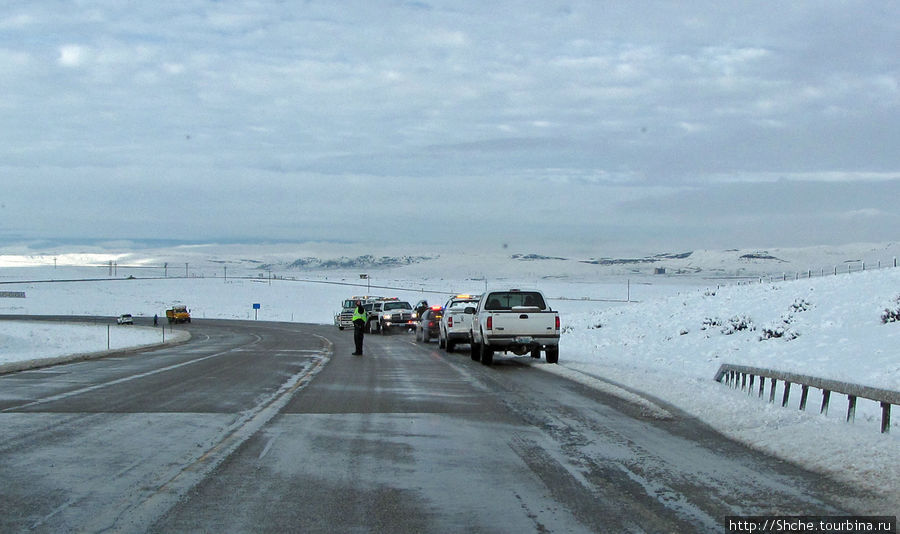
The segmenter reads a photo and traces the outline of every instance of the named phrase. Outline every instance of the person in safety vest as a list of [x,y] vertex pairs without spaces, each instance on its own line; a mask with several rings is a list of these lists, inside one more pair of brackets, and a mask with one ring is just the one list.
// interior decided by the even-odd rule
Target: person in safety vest
[[356,351],[352,354],[361,356],[363,352],[363,342],[364,330],[367,324],[367,315],[364,309],[361,301],[357,301],[352,320],[354,327],[354,339]]

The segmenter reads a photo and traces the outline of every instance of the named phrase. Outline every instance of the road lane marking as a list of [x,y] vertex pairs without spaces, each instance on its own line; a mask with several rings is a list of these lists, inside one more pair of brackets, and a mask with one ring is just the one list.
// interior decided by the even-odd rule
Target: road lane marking
[[10,407],[0,410],[0,413],[7,412],[11,412],[68,398],[119,384],[128,382],[190,365],[221,356],[237,352],[237,349],[252,345],[263,340],[260,336],[253,334],[257,339],[243,346],[212,354],[207,356],[145,372],[116,379],[111,381],[82,388],[40,399],[24,404]]

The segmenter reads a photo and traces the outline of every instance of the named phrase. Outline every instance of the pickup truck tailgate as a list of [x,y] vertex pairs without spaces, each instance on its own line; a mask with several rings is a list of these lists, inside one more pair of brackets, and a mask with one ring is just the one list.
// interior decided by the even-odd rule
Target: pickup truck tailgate
[[488,334],[501,335],[504,337],[513,336],[533,336],[556,335],[556,321],[557,313],[553,311],[512,310],[499,312],[489,312],[490,326]]
[[472,321],[472,315],[464,313],[463,311],[455,311],[448,314],[448,319],[452,317],[452,325],[447,328],[453,331],[468,331]]

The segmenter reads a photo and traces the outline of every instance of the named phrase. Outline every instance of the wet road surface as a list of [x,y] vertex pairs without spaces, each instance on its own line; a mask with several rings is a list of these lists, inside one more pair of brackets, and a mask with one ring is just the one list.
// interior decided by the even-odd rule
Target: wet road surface
[[832,515],[849,513],[839,495],[861,496],[824,478],[750,450],[667,407],[631,403],[540,369],[549,364],[526,357],[499,357],[491,368],[472,361],[466,353],[447,353],[430,344],[415,343],[413,335],[366,336],[365,357],[352,356],[352,333],[329,326],[225,321],[197,321],[189,326],[194,338],[184,345],[0,376],[0,479],[0,532],[186,532],[723,532],[728,515]]

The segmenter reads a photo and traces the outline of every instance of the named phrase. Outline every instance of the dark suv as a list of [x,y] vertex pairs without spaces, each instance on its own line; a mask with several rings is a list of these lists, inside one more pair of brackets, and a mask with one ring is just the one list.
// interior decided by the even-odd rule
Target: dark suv
[[425,310],[422,314],[420,319],[416,325],[416,341],[420,341],[427,343],[434,337],[439,337],[440,325],[441,319],[443,315],[443,309],[439,306],[433,306]]

